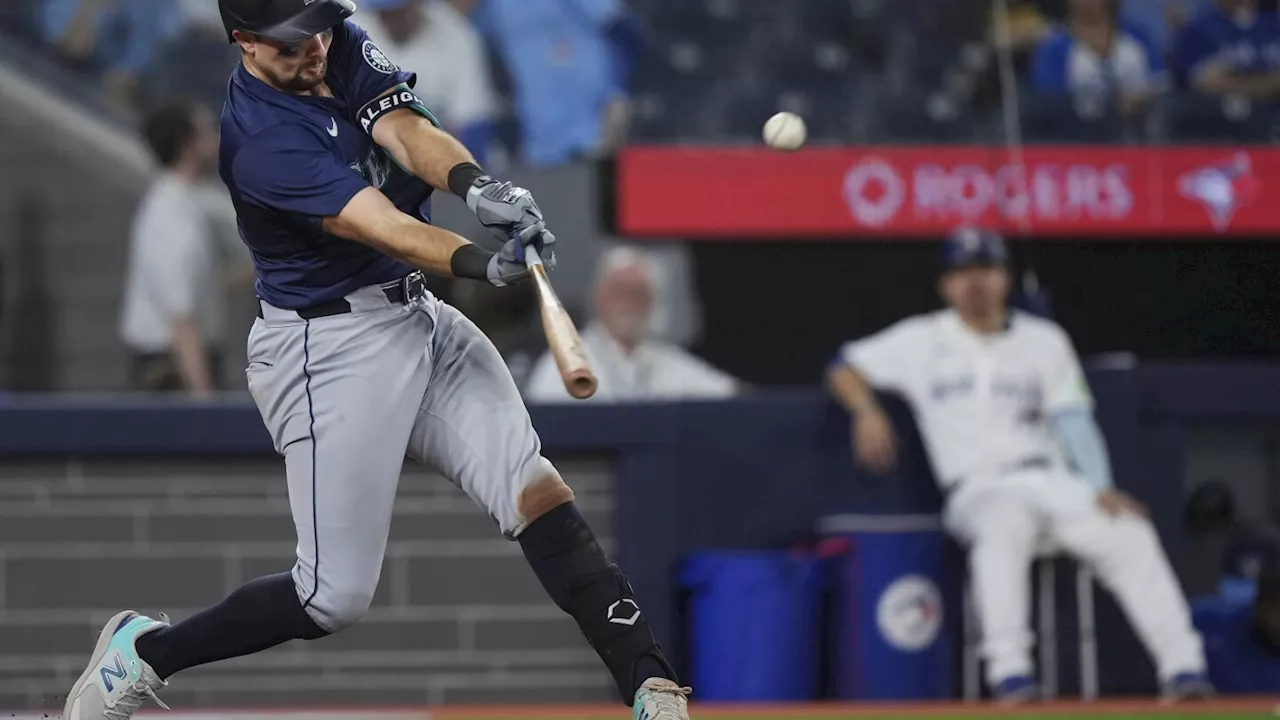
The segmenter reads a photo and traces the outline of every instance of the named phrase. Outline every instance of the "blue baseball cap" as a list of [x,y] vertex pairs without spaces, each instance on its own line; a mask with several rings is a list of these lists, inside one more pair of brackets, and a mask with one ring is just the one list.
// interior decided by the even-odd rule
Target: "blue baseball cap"
[[1006,244],[1001,235],[988,229],[973,227],[963,227],[955,230],[948,236],[943,248],[943,266],[945,271],[974,267],[1008,267],[1008,252]]

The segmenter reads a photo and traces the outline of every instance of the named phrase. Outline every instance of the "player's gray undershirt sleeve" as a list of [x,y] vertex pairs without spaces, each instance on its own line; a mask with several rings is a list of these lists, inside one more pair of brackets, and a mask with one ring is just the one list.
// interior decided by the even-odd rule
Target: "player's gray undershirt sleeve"
[[1084,408],[1073,408],[1054,413],[1049,419],[1052,430],[1064,448],[1080,476],[1092,486],[1099,490],[1110,488],[1114,484],[1105,440],[1092,412]]

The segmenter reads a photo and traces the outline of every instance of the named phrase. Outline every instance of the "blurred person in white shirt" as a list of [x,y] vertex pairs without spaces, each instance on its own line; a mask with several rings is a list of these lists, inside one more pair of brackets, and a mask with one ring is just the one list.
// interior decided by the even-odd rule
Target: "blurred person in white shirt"
[[158,109],[144,120],[143,133],[162,170],[142,201],[134,217],[119,332],[131,355],[131,385],[138,390],[158,392],[184,391],[203,398],[216,390],[221,355],[216,349],[221,341],[225,323],[219,243],[205,202],[201,198],[201,185],[211,174],[217,153],[217,134],[211,114],[197,104],[175,104]]
[[497,105],[489,63],[483,39],[467,17],[449,0],[364,0],[362,9],[375,11],[362,15],[358,22],[398,66],[413,69],[417,74],[415,91],[448,132],[456,136],[482,165],[493,137],[493,124]]
[[[728,398],[741,392],[741,382],[678,346],[651,338],[655,297],[654,266],[646,255],[635,249],[622,247],[608,250],[601,257],[594,286],[594,319],[581,333],[584,348],[599,381],[597,392],[591,399],[612,402]],[[531,402],[576,402],[566,391],[553,357],[545,352],[535,365],[525,389],[525,399]]]

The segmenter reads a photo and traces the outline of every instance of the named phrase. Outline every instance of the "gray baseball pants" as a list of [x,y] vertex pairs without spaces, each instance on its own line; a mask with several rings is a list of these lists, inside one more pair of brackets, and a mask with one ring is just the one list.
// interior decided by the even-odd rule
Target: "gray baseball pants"
[[517,537],[527,525],[517,506],[526,485],[556,471],[541,454],[541,445],[513,379],[493,344],[467,317],[428,293],[406,304],[393,303],[377,285],[347,295],[353,312],[311,319],[265,304],[248,337],[248,385],[278,452],[285,457],[290,503],[298,538],[297,561],[292,573],[299,598],[312,620],[332,633],[356,623],[369,608],[380,574],[403,460],[406,455],[438,470],[488,512],[508,539]]

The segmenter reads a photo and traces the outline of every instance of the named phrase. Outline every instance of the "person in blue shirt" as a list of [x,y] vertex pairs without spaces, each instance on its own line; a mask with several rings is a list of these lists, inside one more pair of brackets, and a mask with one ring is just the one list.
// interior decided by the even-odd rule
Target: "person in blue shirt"
[[1215,5],[1205,9],[1190,20],[1177,37],[1174,50],[1176,72],[1181,85],[1210,96],[1239,96],[1258,101],[1272,101],[1280,97],[1280,19],[1275,11],[1261,9],[1257,0],[1217,0]]
[[1070,0],[1065,26],[1052,34],[1039,48],[1033,59],[1032,78],[1035,89],[1046,94],[1068,94],[1080,100],[1091,101],[1098,108],[1113,105],[1124,115],[1131,116],[1143,114],[1160,83],[1164,65],[1162,56],[1143,28],[1120,18],[1116,0]]
[[[312,640],[343,631],[363,618],[378,586],[403,462],[406,456],[433,468],[477,502],[504,538],[518,543],[536,578],[596,651],[638,720],[688,720],[687,695],[656,641],[630,582],[601,546],[574,501],[574,494],[547,458],[514,381],[493,345],[464,314],[425,291],[423,272],[505,286],[525,280],[535,262],[554,268],[554,238],[530,192],[486,175],[460,141],[445,132],[414,92],[415,74],[399,68],[351,18],[356,8],[352,0],[218,0],[226,33],[243,55],[228,85],[221,126],[219,170],[236,210],[241,237],[251,251],[257,273],[258,317],[249,332],[247,381],[275,449],[283,456],[297,543],[292,569],[250,581],[217,604],[174,624],[125,610],[107,621],[85,670],[67,695],[63,720],[127,720],[183,669],[259,652],[292,640]],[[494,253],[430,223],[433,192],[457,194],[503,245]]]
[[471,15],[502,58],[512,79],[521,133],[521,157],[527,165],[553,165],[606,153],[622,140],[628,108],[627,75],[641,38],[637,23],[621,0],[480,0]]
[[1196,599],[1192,604],[1193,623],[1203,636],[1210,677],[1220,692],[1234,694],[1274,694],[1280,691],[1280,568],[1272,564],[1260,574],[1255,594],[1251,597],[1225,593]]
[[[139,81],[162,41],[174,35],[181,28],[181,16],[174,0],[120,0],[114,3],[103,3],[92,0],[44,0],[37,14],[38,25],[44,38],[64,60],[79,68],[102,74],[105,86],[112,98],[128,106],[136,106],[139,102]],[[104,37],[111,38],[110,42],[103,42]]]
[[1216,0],[1122,0],[1120,8],[1121,17],[1140,26],[1148,33],[1152,45],[1167,62],[1171,53],[1175,35],[1184,26],[1191,16],[1196,15]]

